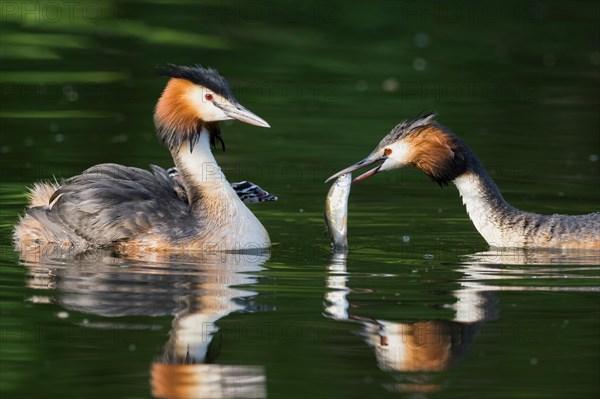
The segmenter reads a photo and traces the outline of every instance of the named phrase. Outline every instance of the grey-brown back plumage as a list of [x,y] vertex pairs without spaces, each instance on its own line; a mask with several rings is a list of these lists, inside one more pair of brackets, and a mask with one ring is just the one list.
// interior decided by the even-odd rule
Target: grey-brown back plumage
[[109,245],[144,234],[161,232],[174,239],[194,236],[197,228],[196,223],[190,223],[190,209],[188,203],[178,197],[172,181],[165,170],[156,166],[152,166],[153,172],[147,170],[115,164],[100,164],[88,169],[81,174],[66,180],[50,198],[50,205],[30,208],[27,213],[34,217],[62,241],[69,241],[73,244]]

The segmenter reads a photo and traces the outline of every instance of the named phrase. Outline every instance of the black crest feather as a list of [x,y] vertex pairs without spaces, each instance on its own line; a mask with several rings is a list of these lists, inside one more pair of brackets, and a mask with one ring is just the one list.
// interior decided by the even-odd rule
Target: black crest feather
[[203,86],[217,94],[222,96],[230,100],[236,101],[229,84],[226,79],[219,74],[218,71],[212,68],[205,68],[198,64],[191,66],[180,66],[172,64],[169,64],[157,67],[157,72],[161,75],[174,78],[185,79],[196,84]]
[[401,122],[393,128],[391,132],[383,138],[379,144],[378,148],[386,146],[397,141],[404,135],[415,129],[427,126],[435,123],[435,118],[437,115],[434,111],[429,113],[423,113],[412,119],[406,120]]

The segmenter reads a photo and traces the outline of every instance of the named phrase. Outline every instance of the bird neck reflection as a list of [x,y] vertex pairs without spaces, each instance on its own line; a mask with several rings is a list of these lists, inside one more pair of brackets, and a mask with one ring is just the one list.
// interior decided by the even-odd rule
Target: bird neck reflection
[[[213,364],[219,358],[219,321],[234,312],[254,310],[251,300],[239,301],[240,298],[250,298],[257,294],[250,287],[258,281],[255,273],[263,269],[262,265],[271,256],[265,249],[250,253],[201,252],[195,254],[179,253],[153,253],[153,261],[115,258],[110,250],[64,253],[52,246],[52,251],[37,254],[23,259],[29,275],[28,287],[36,290],[36,295],[28,299],[35,303],[54,303],[67,310],[88,315],[80,327],[92,329],[112,329],[118,332],[142,328],[161,329],[160,321],[152,321],[150,325],[128,321],[131,317],[140,320],[140,316],[154,320],[175,315],[162,353],[153,360],[151,368],[152,396],[160,398],[266,398],[266,373],[263,365]],[[44,295],[42,289],[49,293]]]
[[241,365],[224,365],[212,364],[218,356],[219,348],[219,330],[216,322],[233,312],[246,310],[246,306],[237,303],[235,299],[255,295],[255,292],[230,287],[256,284],[256,277],[246,273],[256,272],[262,270],[261,264],[267,260],[269,256],[235,253],[217,254],[222,260],[212,266],[201,283],[196,288],[199,293],[186,299],[186,308],[178,312],[173,322],[170,337],[164,348],[163,353],[152,365],[151,378],[153,396],[160,398],[266,398],[266,374],[263,366]]
[[450,306],[456,312],[452,320],[421,320],[401,322],[359,316],[349,310],[356,308],[348,301],[348,295],[353,291],[348,287],[349,275],[346,268],[347,252],[335,252],[327,269],[329,273],[326,279],[325,314],[335,320],[356,322],[362,325],[361,335],[367,345],[373,349],[379,369],[393,373],[397,383],[385,387],[393,391],[417,393],[434,392],[441,388],[430,373],[447,370],[453,363],[464,355],[472,342],[477,328],[481,323],[495,317],[494,310],[495,301],[493,297],[475,287],[460,288],[452,292],[457,301]]

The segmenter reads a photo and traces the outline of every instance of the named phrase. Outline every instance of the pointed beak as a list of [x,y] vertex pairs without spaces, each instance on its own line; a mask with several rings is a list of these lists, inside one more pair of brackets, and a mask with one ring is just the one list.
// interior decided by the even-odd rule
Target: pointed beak
[[387,156],[383,156],[374,158],[368,158],[364,159],[357,163],[342,170],[328,178],[326,181],[327,182],[340,176],[347,173],[350,173],[368,166],[379,163],[376,167],[370,170],[355,178],[352,182],[353,183],[363,180],[377,173],[381,167],[381,165],[387,158]]
[[216,103],[215,101],[215,105],[221,109],[226,115],[234,119],[253,125],[263,127],[270,128],[270,125],[264,120],[244,107],[238,103],[234,104],[230,104]]

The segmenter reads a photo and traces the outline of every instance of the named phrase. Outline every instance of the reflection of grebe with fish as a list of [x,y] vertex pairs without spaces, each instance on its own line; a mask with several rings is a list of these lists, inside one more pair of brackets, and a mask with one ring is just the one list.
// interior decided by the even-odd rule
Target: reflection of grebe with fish
[[[496,299],[493,292],[507,290],[526,291],[530,290],[599,292],[599,287],[567,287],[520,286],[512,284],[508,286],[495,285],[486,281],[507,279],[506,270],[497,262],[516,263],[529,266],[525,268],[512,268],[508,278],[518,279],[533,273],[545,274],[549,277],[563,278],[570,268],[533,268],[529,265],[548,265],[550,261],[582,265],[575,270],[597,270],[597,253],[593,251],[578,251],[561,252],[509,250],[501,252],[492,251],[468,255],[459,271],[463,273],[457,288],[451,292],[457,302],[448,306],[454,310],[454,317],[449,320],[420,320],[400,322],[359,316],[349,311],[352,307],[347,297],[352,291],[348,286],[350,278],[346,268],[347,254],[344,250],[333,253],[326,280],[325,315],[335,320],[356,322],[363,326],[361,334],[366,344],[373,349],[379,368],[392,374],[397,382],[384,386],[390,391],[421,393],[438,391],[442,388],[435,380],[435,373],[447,370],[455,362],[464,356],[475,339],[477,331],[487,321],[497,319]],[[401,305],[397,310],[401,314]]]

